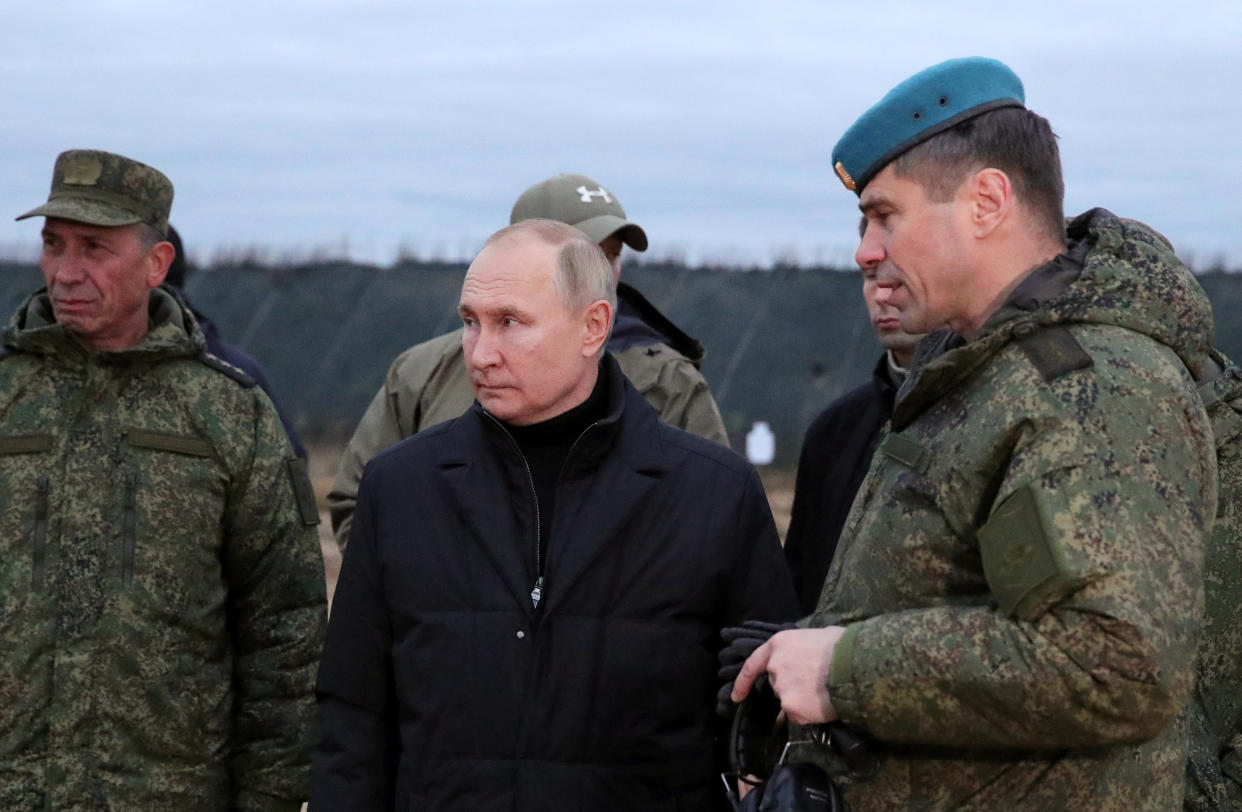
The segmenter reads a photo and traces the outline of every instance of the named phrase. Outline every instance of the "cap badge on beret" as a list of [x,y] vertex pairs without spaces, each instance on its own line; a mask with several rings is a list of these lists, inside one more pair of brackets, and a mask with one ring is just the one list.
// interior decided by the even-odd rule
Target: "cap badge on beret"
[[920,143],[960,123],[992,110],[1007,107],[1024,107],[1025,101],[1023,83],[1010,68],[995,59],[969,57],[948,60],[923,70],[900,83],[855,121],[836,144],[831,157],[835,172],[848,190],[858,193],[891,161]]
[[837,161],[834,167],[836,173],[847,189],[853,191],[856,187],[856,183],[840,161]]

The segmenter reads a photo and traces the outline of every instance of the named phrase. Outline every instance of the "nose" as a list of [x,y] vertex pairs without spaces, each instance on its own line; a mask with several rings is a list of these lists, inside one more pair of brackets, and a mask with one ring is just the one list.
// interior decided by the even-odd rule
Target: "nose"
[[54,285],[73,285],[84,281],[86,277],[85,267],[79,254],[73,251],[65,251],[49,259],[45,257],[45,262],[50,262],[51,266],[48,280]]
[[499,364],[500,357],[493,332],[480,324],[467,328],[463,336],[463,350],[468,364],[472,369],[483,370]]
[[877,229],[866,227],[863,231],[859,245],[855,255],[855,261],[862,270],[874,269],[886,258],[882,240],[877,233]]

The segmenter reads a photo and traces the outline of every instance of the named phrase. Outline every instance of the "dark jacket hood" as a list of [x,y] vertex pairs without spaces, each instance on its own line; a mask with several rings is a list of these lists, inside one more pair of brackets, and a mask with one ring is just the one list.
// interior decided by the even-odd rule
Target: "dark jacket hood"
[[[149,332],[137,345],[122,350],[98,352],[99,357],[130,361],[199,356],[206,351],[205,337],[188,307],[169,289],[161,287],[150,290],[148,304]],[[5,347],[16,351],[44,355],[85,356],[91,352],[56,321],[48,293],[45,287],[30,296],[19,308],[1,334]]]
[[[1143,223],[1118,217],[1097,207],[1069,222],[1067,254],[1081,258],[1083,268],[1077,278],[1060,292],[1028,311],[1007,304],[991,316],[974,339],[958,347],[945,340],[946,331],[929,337],[921,344],[915,370],[900,391],[892,420],[898,430],[927,405],[985,365],[1019,334],[1039,326],[1093,324],[1121,327],[1146,336],[1174,351],[1195,379],[1201,379],[1211,351],[1213,332],[1212,310],[1207,295],[1164,237]],[[953,348],[938,354],[934,345]]]
[[655,343],[664,343],[683,356],[697,368],[701,368],[705,353],[701,343],[683,331],[648,300],[638,290],[623,282],[617,282],[617,312],[607,346],[608,350],[615,354],[635,346],[648,346]]
[[1072,220],[1067,228],[1071,243],[1085,243],[1087,247],[1083,270],[1077,282],[1047,304],[1036,320],[1040,324],[1065,324],[1084,323],[1111,324],[1141,333],[1174,350],[1197,380],[1201,377],[1213,342],[1213,314],[1207,295],[1192,274],[1176,256],[1168,240],[1145,224],[1115,216],[1107,210],[1096,208]]

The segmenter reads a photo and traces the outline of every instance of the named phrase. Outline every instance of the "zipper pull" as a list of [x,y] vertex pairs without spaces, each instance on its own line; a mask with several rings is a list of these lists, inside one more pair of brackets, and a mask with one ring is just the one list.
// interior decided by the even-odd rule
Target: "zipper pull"
[[537,608],[541,599],[543,589],[544,579],[542,575],[537,578],[537,579],[531,593],[531,598],[533,606]]

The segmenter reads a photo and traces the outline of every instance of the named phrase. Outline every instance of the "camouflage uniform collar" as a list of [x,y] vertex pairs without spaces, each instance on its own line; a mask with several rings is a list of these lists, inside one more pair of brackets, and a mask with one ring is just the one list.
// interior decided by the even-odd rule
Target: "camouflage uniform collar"
[[205,350],[205,341],[201,331],[184,303],[166,288],[158,288],[151,291],[148,307],[150,330],[140,343],[124,350],[93,352],[84,347],[76,338],[55,321],[47,290],[43,288],[30,296],[19,308],[3,331],[3,344],[17,351],[42,355],[84,359],[92,357],[108,361],[152,360],[184,356],[197,356]]

